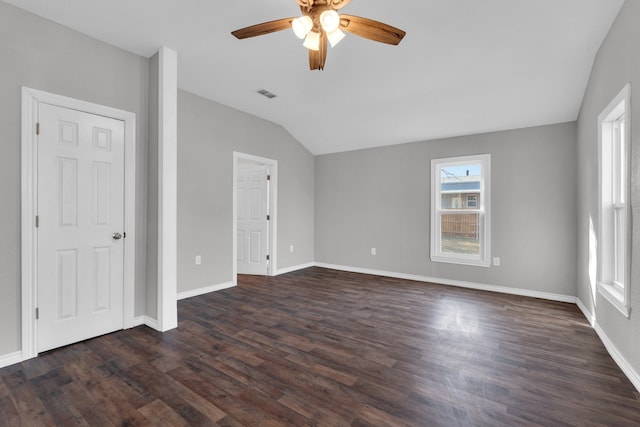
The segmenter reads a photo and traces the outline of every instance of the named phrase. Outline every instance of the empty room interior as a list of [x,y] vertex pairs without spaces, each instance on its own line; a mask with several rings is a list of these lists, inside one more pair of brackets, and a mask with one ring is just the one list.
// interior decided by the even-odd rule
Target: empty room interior
[[0,364],[0,425],[430,426],[639,426],[640,420],[640,226],[640,115],[640,0],[403,0],[156,1],[4,0],[0,2]]

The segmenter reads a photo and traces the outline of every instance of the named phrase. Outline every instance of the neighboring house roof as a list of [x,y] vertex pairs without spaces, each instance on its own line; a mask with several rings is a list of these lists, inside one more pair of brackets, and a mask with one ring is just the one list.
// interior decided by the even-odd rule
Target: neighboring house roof
[[460,177],[447,177],[442,179],[441,184],[441,193],[480,192],[480,176],[462,176]]

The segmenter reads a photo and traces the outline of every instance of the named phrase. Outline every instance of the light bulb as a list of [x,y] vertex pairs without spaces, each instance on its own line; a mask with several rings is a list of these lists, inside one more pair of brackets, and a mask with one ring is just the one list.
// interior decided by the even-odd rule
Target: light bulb
[[326,33],[330,33],[334,31],[339,28],[340,22],[340,18],[338,14],[335,10],[325,10],[320,16],[320,22],[322,27]]
[[327,33],[327,37],[331,47],[335,47],[345,36],[344,32],[338,28],[332,32],[331,33]]
[[304,39],[306,35],[310,32],[313,26],[312,20],[309,16],[305,15],[297,18],[292,21],[292,28],[297,37],[301,39]]
[[307,35],[307,36],[303,44],[303,46],[311,50],[318,51],[320,48],[320,35],[318,32],[310,31]]

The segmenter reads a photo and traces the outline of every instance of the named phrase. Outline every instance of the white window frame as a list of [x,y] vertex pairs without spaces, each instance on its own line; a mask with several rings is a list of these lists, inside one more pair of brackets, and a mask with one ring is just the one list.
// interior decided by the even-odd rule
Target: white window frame
[[[431,261],[485,267],[489,267],[491,263],[490,200],[490,154],[475,155],[437,159],[431,160]],[[481,179],[479,201],[479,206],[475,209],[465,211],[479,213],[479,228],[480,250],[478,255],[464,254],[455,254],[441,251],[441,217],[443,209],[441,207],[441,170],[447,167],[471,164],[481,164]]]
[[598,173],[599,237],[597,265],[597,288],[599,293],[628,319],[631,311],[630,303],[631,241],[630,180],[631,112],[630,107],[631,85],[627,84],[621,91],[598,116]]

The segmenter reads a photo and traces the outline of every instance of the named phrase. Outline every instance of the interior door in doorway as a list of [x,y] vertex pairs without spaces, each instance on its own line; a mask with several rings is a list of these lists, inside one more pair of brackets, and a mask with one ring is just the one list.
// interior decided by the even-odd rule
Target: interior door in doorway
[[267,275],[269,263],[268,255],[269,229],[269,169],[267,165],[243,162],[238,164],[237,179],[237,270],[239,274]]
[[38,215],[37,242],[37,259],[38,353],[117,330],[123,329],[124,261],[123,237],[124,231],[124,121],[41,103],[38,108],[39,133],[38,140],[37,193]]

